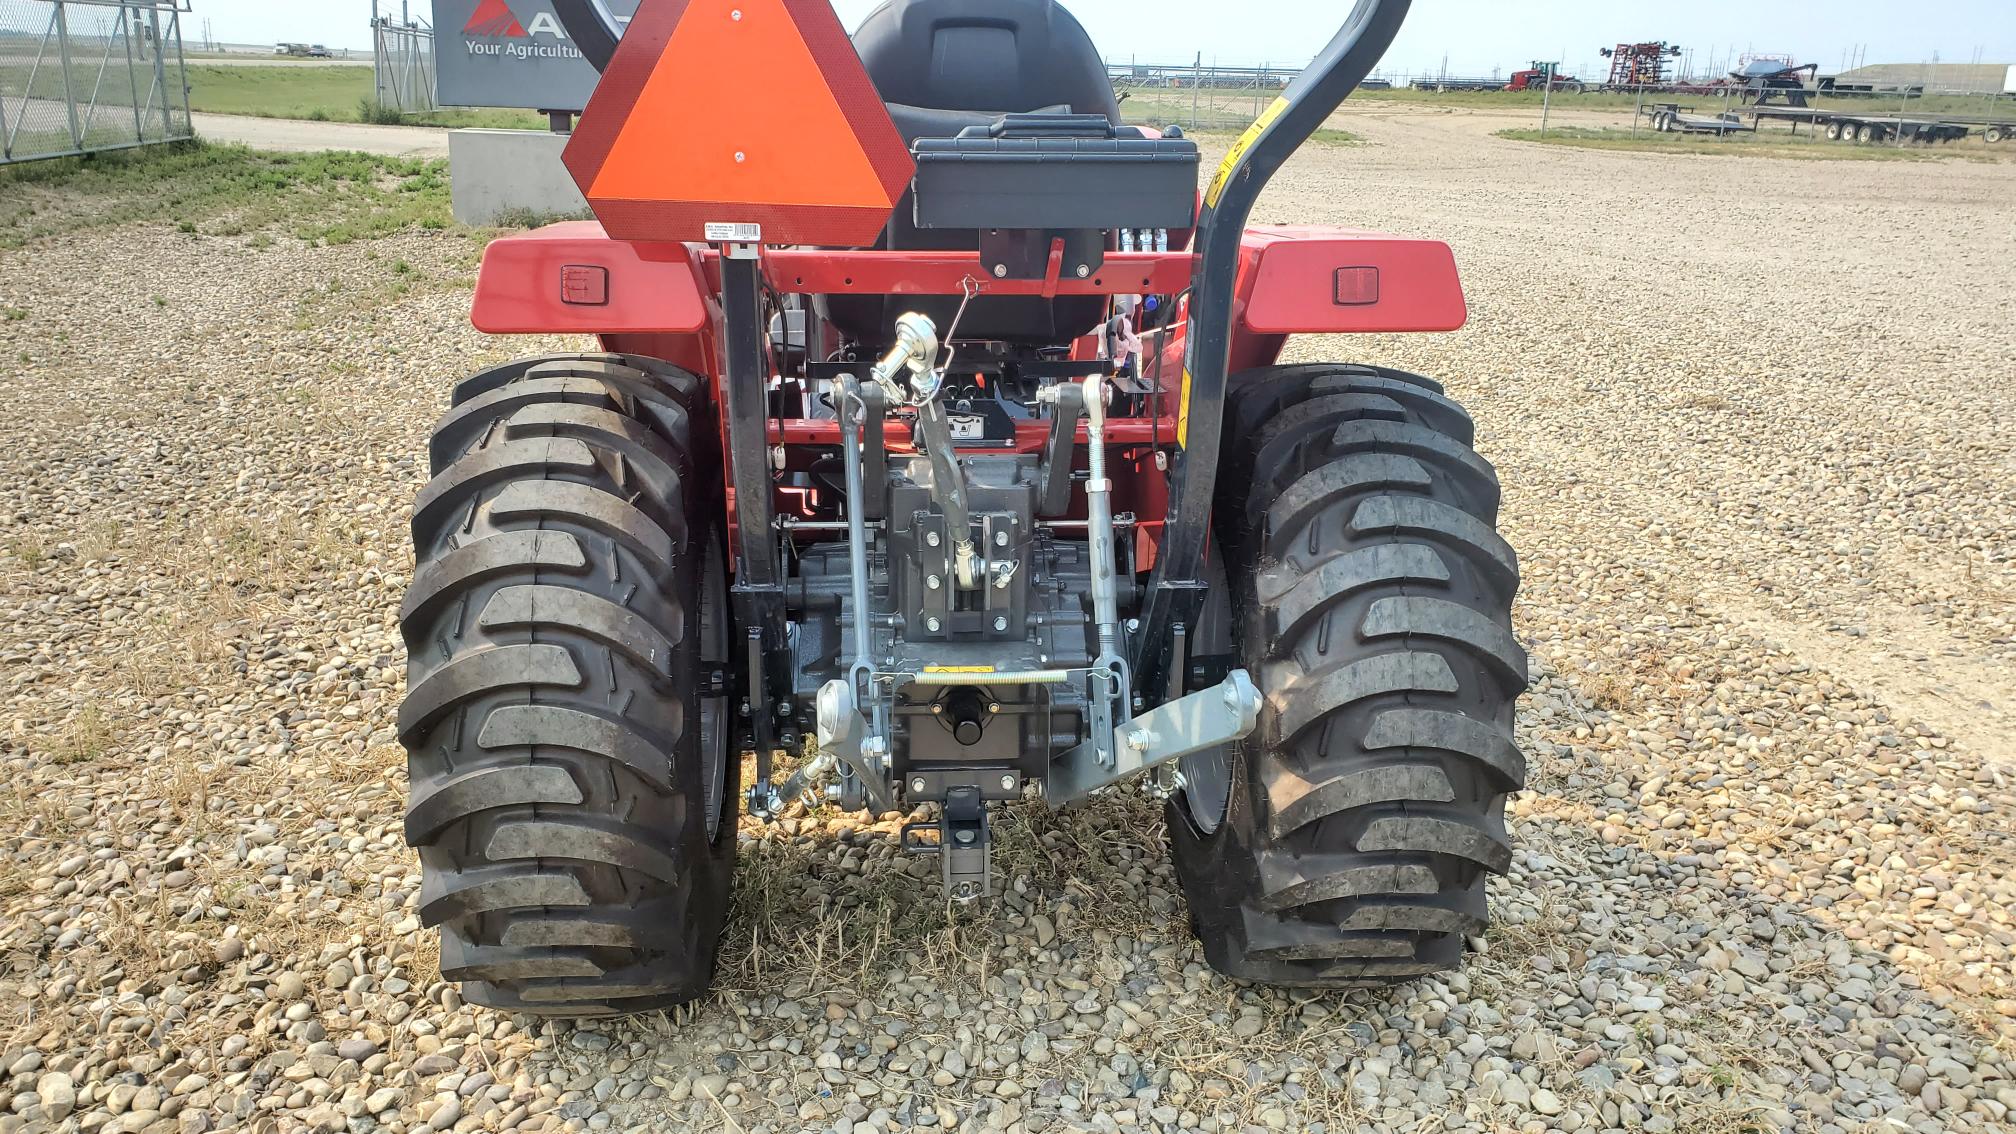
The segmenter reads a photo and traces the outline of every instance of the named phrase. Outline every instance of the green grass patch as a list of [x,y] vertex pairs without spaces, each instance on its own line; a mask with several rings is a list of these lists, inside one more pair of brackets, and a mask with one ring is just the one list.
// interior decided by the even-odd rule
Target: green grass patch
[[395,107],[387,106],[368,98],[360,101],[358,112],[358,117],[361,122],[382,125],[406,125],[405,115]]
[[203,112],[285,118],[305,118],[316,109],[335,119],[353,119],[359,103],[373,94],[374,81],[371,67],[247,67],[191,65],[188,69],[191,109]]
[[1359,143],[1363,140],[1357,135],[1349,131],[1331,128],[1322,128],[1315,131],[1310,140],[1315,143],[1334,145],[1354,145]]
[[402,116],[376,102],[372,67],[367,65],[301,67],[273,66],[208,66],[192,63],[188,69],[191,108],[198,112],[323,121],[463,127],[544,129],[546,118],[534,112],[515,110],[446,110],[424,115]]
[[[372,66],[221,66],[192,62],[187,68],[190,109],[197,112],[300,120],[437,126],[544,129],[547,118],[532,111],[480,109],[450,110],[406,117],[377,105]],[[38,69],[27,63],[0,63],[0,90],[10,98],[29,97],[55,102],[63,99],[61,70],[45,65]],[[98,100],[101,107],[129,105],[134,93],[122,76],[99,85]],[[139,92],[145,106],[150,95],[144,84]],[[16,150],[29,150],[17,139]]]
[[89,159],[61,159],[0,169],[0,246],[17,247],[49,236],[127,223],[160,223],[190,235],[233,236],[279,232],[312,242],[338,244],[417,229],[443,229],[451,224],[446,162],[339,152],[287,154],[192,142],[102,155]]
[[1769,157],[1814,160],[1925,161],[1944,159],[1995,161],[1999,157],[1974,140],[1934,145],[1898,144],[1862,145],[1792,137],[1784,130],[1716,136],[1660,133],[1645,128],[1635,135],[1627,128],[1555,127],[1542,136],[1538,129],[1511,129],[1496,131],[1496,137],[1517,141],[1595,150],[1717,156]]

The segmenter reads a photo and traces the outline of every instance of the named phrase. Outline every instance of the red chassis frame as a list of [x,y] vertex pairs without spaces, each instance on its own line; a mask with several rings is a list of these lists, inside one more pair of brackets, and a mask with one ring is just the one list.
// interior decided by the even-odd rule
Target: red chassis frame
[[[471,315],[475,328],[490,334],[588,334],[598,336],[605,350],[660,358],[719,381],[721,328],[719,252],[705,245],[635,243],[611,239],[596,221],[559,224],[494,241],[485,252]],[[1275,363],[1290,333],[1452,332],[1465,325],[1467,308],[1452,252],[1445,243],[1355,230],[1298,226],[1254,226],[1243,234],[1228,369],[1232,373]],[[1002,280],[983,270],[976,252],[772,248],[762,252],[764,280],[778,294],[958,295],[973,283],[991,295],[1178,295],[1190,286],[1197,256],[1189,251],[1109,253],[1099,273],[1086,279],[1062,276],[1060,244],[1043,279]],[[1145,376],[1162,390],[1156,416],[1109,419],[1106,433],[1129,477],[1116,477],[1116,507],[1144,517],[1136,532],[1140,568],[1151,566],[1166,505],[1166,478],[1155,456],[1178,443],[1186,310],[1181,310],[1167,333],[1146,337],[1143,356],[1159,365]],[[788,450],[840,445],[838,426],[833,420],[789,419],[771,423],[769,441]],[[1048,428],[1039,421],[1018,426],[1017,450],[1040,451]],[[907,426],[892,420],[885,435],[891,451],[913,452]],[[1090,340],[1080,340],[1075,357],[1092,358]]]

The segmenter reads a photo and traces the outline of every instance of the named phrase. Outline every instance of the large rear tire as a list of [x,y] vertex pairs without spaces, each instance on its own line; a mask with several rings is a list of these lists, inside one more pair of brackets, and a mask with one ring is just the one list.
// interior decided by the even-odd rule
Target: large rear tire
[[1471,450],[1473,428],[1469,416],[1428,379],[1383,368],[1321,365],[1270,368],[1234,378],[1214,523],[1231,585],[1236,652],[1266,697],[1256,732],[1230,753],[1230,795],[1222,823],[1205,825],[1182,797],[1172,802],[1168,825],[1195,927],[1212,967],[1236,979],[1302,988],[1381,985],[1452,967],[1486,923],[1484,875],[1509,867],[1503,801],[1523,783],[1524,763],[1512,733],[1514,701],[1527,684],[1526,657],[1509,627],[1518,570],[1513,552],[1493,530],[1499,493],[1494,471]]
[[441,971],[479,1005],[552,1015],[607,1015],[669,1006],[699,997],[707,989],[728,901],[735,841],[735,764],[729,757],[727,701],[715,676],[727,663],[726,585],[720,538],[704,502],[712,497],[711,435],[699,378],[660,362],[624,356],[581,355],[524,360],[492,368],[459,385],[431,440],[433,479],[417,498],[412,525],[418,566],[401,615],[410,668],[398,729],[408,749],[412,793],[404,829],[422,859],[421,917],[441,933]]

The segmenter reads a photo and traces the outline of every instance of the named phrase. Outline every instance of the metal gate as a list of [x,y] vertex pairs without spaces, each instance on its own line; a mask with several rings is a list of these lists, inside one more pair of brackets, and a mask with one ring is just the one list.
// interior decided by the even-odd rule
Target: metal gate
[[424,113],[437,110],[434,31],[425,21],[416,19],[400,21],[385,17],[373,19],[374,43],[375,99],[379,106],[405,114]]
[[0,0],[0,164],[134,147],[193,137],[180,20],[187,0]]

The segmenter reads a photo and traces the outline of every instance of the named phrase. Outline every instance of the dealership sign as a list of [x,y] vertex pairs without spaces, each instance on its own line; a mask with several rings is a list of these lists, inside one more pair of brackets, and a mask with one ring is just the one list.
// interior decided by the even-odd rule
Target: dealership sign
[[[585,107],[598,79],[596,71],[576,47],[547,0],[434,0],[438,99],[442,105],[523,108],[539,110],[578,111]],[[605,0],[605,6],[621,21],[633,16],[640,0]]]

